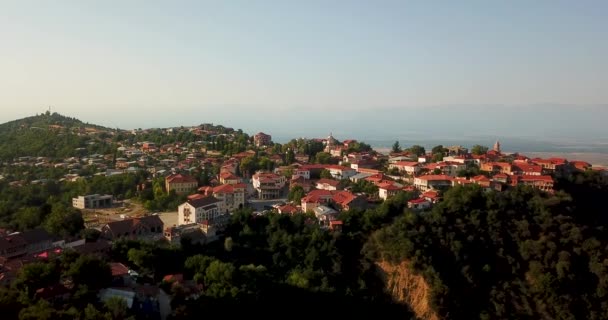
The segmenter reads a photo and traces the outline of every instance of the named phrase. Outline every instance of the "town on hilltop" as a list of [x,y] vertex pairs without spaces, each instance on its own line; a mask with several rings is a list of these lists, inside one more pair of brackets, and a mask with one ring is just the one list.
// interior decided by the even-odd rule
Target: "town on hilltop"
[[[39,261],[45,261],[68,250],[101,256],[111,260],[108,254],[113,242],[121,240],[164,241],[174,245],[208,245],[222,238],[234,212],[251,209],[253,216],[308,214],[307,223],[316,224],[327,233],[339,233],[342,228],[341,212],[374,208],[397,195],[406,195],[408,211],[423,214],[442,201],[442,196],[448,189],[466,185],[475,185],[488,192],[501,192],[522,186],[534,188],[547,193],[557,192],[556,179],[570,175],[575,172],[596,171],[605,176],[608,172],[583,161],[559,158],[531,158],[519,153],[504,153],[498,140],[492,148],[481,146],[436,146],[429,150],[417,145],[403,149],[397,141],[388,153],[378,152],[366,143],[352,139],[338,140],[331,134],[325,138],[295,139],[283,144],[273,143],[271,135],[259,132],[251,136],[239,130],[211,124],[160,129],[119,130],[87,125],[47,114],[56,118],[14,125],[10,129],[16,140],[0,154],[2,192],[6,194],[32,192],[55,198],[57,203],[46,211],[22,213],[18,207],[10,208],[19,214],[13,219],[4,218],[0,235],[0,283],[7,285],[14,281],[23,266]],[[153,302],[158,312],[159,286],[139,284],[136,279],[142,271],[116,261],[111,263],[112,287],[100,288],[100,300],[115,296],[126,297],[131,307],[135,301]],[[73,293],[69,282],[36,289],[36,294],[48,299],[63,299]],[[194,297],[203,289],[181,275],[167,274],[165,280],[181,282]],[[68,207],[61,207],[62,199],[69,199]]]

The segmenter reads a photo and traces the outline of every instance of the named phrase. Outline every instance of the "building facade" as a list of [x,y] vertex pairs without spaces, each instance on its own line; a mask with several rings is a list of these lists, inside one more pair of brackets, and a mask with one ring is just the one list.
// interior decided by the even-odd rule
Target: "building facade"
[[286,180],[285,176],[269,173],[257,172],[252,178],[253,187],[257,191],[259,199],[275,199],[280,197],[282,193],[285,186]]
[[266,134],[262,132],[260,132],[254,135],[254,142],[255,146],[259,147],[262,146],[267,146],[271,144],[272,139],[271,135]]
[[205,196],[205,197],[189,200],[178,207],[178,225],[183,225],[195,223],[199,224],[205,221],[214,222],[217,220],[221,220],[226,214],[225,210],[223,207],[223,201],[212,196]]
[[72,199],[73,207],[80,209],[91,209],[104,208],[108,208],[112,207],[113,201],[113,195],[105,195],[93,194],[91,195],[80,196]]
[[169,176],[165,178],[165,186],[167,193],[174,191],[178,194],[187,194],[197,189],[198,185],[198,181],[194,177],[187,175],[178,174],[174,174]]

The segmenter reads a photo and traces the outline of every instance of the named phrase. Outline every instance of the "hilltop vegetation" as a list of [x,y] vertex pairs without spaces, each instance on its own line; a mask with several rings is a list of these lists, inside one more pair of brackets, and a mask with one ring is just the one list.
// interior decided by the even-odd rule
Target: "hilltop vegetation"
[[[25,156],[48,157],[53,158],[75,156],[92,152],[104,153],[110,151],[110,145],[104,140],[112,130],[95,125],[88,124],[74,118],[67,117],[56,113],[46,113],[9,122],[0,125],[0,160],[11,160],[17,157]],[[93,140],[85,134],[87,130],[105,133]]]
[[443,319],[608,319],[608,238],[606,234],[606,219],[602,209],[602,200],[608,196],[608,183],[595,173],[583,173],[570,180],[561,180],[561,186],[565,189],[585,188],[595,193],[558,194],[551,196],[529,188],[521,187],[504,193],[486,192],[476,186],[456,187],[447,192],[443,201],[427,214],[418,215],[411,212],[397,218],[393,224],[374,233],[364,249],[370,261],[389,263],[396,267],[406,261],[409,269],[424,277],[431,291],[430,306]]

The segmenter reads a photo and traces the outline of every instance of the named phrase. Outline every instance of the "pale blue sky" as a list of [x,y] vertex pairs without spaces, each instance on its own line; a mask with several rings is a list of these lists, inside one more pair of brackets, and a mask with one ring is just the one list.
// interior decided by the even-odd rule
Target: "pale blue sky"
[[[373,108],[395,109],[406,127],[412,112],[423,120],[426,108],[433,108],[443,132],[448,135],[460,134],[461,126],[452,126],[472,106],[489,106],[474,114],[474,120],[500,122],[499,115],[524,110],[537,118],[536,105],[555,106],[558,110],[585,107],[584,116],[571,127],[602,134],[603,122],[596,124],[598,116],[608,116],[601,106],[608,107],[608,1],[308,1],[26,1],[0,1],[0,122],[41,112],[49,105],[61,113],[110,126],[131,127],[165,126],[216,122],[252,130],[264,129],[282,134],[308,134],[312,131],[335,131],[361,135],[384,128],[353,130],[374,116]],[[351,116],[341,119],[347,111],[369,116]],[[544,128],[559,130],[557,124],[545,123]],[[319,117],[332,118],[314,124]],[[271,115],[279,115],[279,121],[272,121]],[[492,126],[483,128],[484,134],[492,130]],[[389,123],[402,123],[391,118]]]

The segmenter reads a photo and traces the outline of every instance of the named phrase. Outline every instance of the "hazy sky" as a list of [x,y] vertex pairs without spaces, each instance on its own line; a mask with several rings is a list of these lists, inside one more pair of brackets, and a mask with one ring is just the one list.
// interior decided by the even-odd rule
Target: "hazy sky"
[[[499,121],[498,115],[516,106],[537,117],[534,106],[608,106],[608,1],[404,1],[310,1],[223,1],[10,1],[0,0],[0,122],[44,111],[49,104],[58,112],[109,126],[144,127],[213,122],[255,129],[266,126],[288,134],[298,119],[306,120],[315,130],[330,131],[331,121],[315,126],[314,121],[321,117],[339,118],[350,110],[367,116],[362,120],[373,119],[373,108],[399,110],[398,115],[423,112],[423,107],[452,106],[441,110],[447,126],[471,106],[489,106],[475,119]],[[588,120],[607,113],[596,107]],[[271,121],[274,114],[291,121]],[[584,116],[577,125],[586,129]],[[297,133],[306,132],[301,123]],[[239,116],[244,109],[248,117]]]

